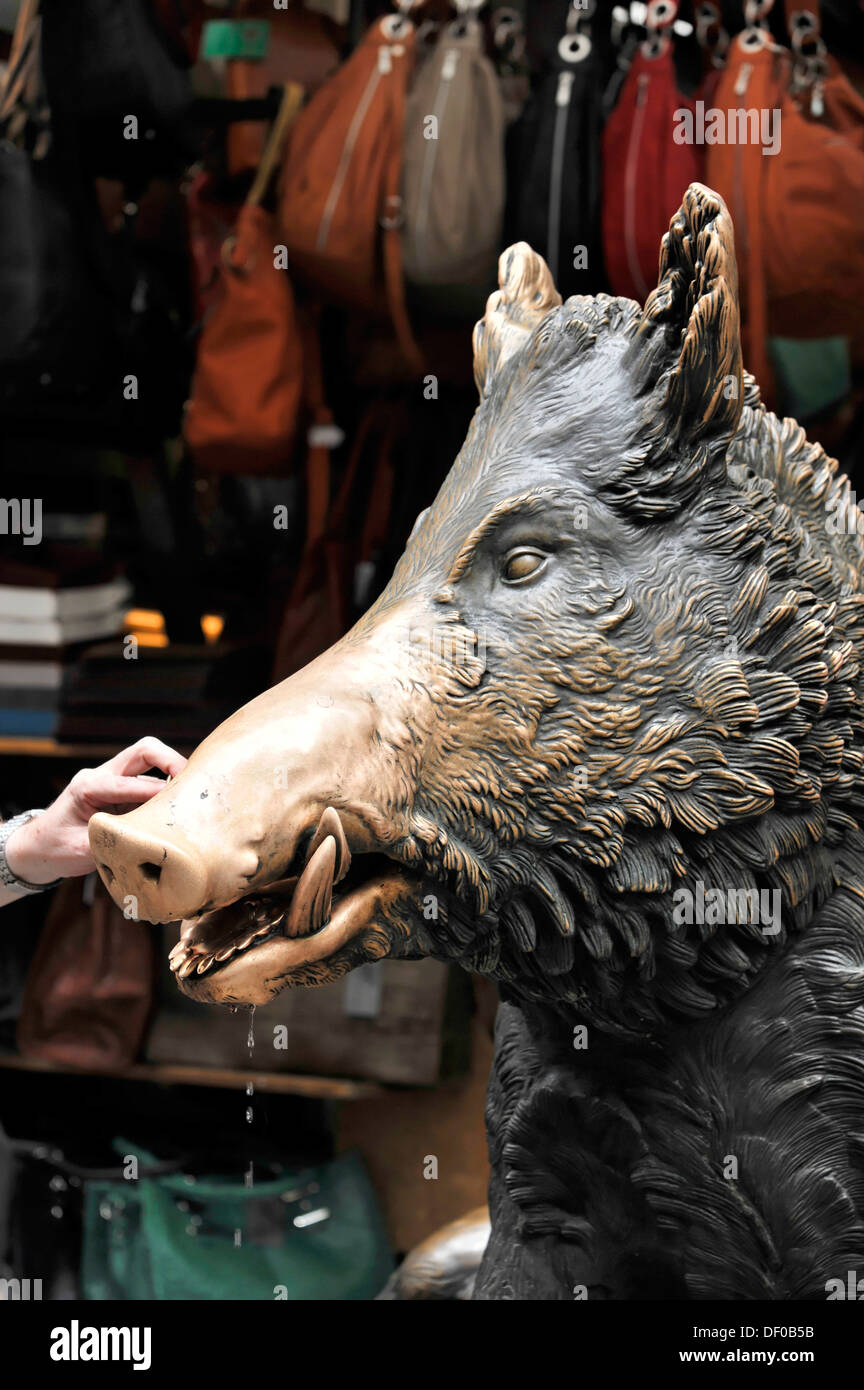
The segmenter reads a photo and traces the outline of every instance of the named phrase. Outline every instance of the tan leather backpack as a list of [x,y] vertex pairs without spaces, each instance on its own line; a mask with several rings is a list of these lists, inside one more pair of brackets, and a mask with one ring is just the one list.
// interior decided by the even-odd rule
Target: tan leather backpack
[[404,266],[406,277],[419,285],[484,286],[494,278],[499,253],[505,193],[504,147],[504,109],[497,73],[483,51],[483,30],[476,20],[458,20],[445,26],[432,53],[420,68],[406,105],[404,168]]

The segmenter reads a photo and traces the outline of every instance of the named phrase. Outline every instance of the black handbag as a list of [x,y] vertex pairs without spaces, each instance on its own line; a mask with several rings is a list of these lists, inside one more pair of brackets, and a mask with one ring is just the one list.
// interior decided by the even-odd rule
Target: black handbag
[[552,48],[546,43],[539,77],[519,120],[512,126],[508,140],[508,185],[511,191],[506,220],[509,241],[525,240],[545,257],[562,298],[577,293],[592,294],[606,287],[602,258],[601,204],[602,184],[600,147],[602,123],[603,68],[596,43],[588,32],[567,33]]
[[76,133],[52,122],[40,79],[40,20],[38,0],[26,0],[21,9],[0,112],[0,421],[7,434],[61,440],[140,453],[156,447],[164,438],[178,433],[189,377],[188,349],[171,305],[154,276],[140,264],[134,252],[131,220],[119,233],[109,234],[102,219],[93,184],[82,170]]
[[185,61],[171,45],[148,0],[41,0],[43,74],[48,101],[58,124],[73,124],[77,129],[84,166],[88,172],[124,182],[127,187],[143,186],[152,175],[176,176],[198,153],[195,129],[191,117],[193,93]]

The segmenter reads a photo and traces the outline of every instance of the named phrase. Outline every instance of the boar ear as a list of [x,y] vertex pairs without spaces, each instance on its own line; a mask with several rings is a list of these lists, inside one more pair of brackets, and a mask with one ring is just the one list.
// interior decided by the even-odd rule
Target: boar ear
[[488,394],[494,377],[504,362],[518,350],[546,315],[562,303],[546,262],[523,241],[508,248],[499,258],[499,289],[489,297],[484,318],[475,325],[473,339],[475,380],[481,397]]
[[[660,470],[679,505],[685,501],[710,463],[721,458],[740,417],[743,391],[737,277],[732,220],[721,197],[698,183],[691,185],[661,244],[659,284],[647,300],[631,353],[640,394],[651,393],[645,424],[654,436],[653,469],[649,467],[641,483],[653,492],[651,474]],[[670,510],[655,496],[652,511]]]

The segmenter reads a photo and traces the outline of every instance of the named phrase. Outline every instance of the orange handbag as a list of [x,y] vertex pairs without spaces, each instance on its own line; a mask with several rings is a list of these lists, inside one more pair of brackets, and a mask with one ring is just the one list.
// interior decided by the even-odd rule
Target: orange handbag
[[294,125],[287,150],[281,192],[280,221],[291,262],[324,296],[370,314],[388,308],[404,357],[414,371],[422,368],[421,356],[411,330],[405,306],[402,261],[402,210],[401,187],[406,92],[415,61],[415,28],[403,15],[388,15],[374,23],[348,61],[315,94]]
[[767,405],[776,405],[776,385],[769,354],[770,335],[802,340],[842,336],[849,340],[853,363],[864,360],[864,261],[860,255],[864,239],[864,105],[840,73],[832,70],[822,107],[812,101],[816,90],[793,82],[792,54],[774,43],[765,29],[752,28],[739,35],[731,47],[729,61],[713,101],[720,112],[750,113],[753,120],[769,117],[778,136],[776,153],[763,153],[762,136],[744,143],[730,140],[708,146],[706,182],[719,191],[728,204],[734,221],[743,311],[745,365],[756,377]]
[[304,90],[297,84],[287,84],[282,104],[247,199],[239,211],[234,233],[223,245],[221,280],[214,305],[205,320],[183,429],[187,445],[200,468],[213,471],[268,474],[285,472],[291,461],[303,395],[303,349],[291,283],[285,270],[279,264],[279,240],[273,216],[260,205],[276,168],[287,131],[300,106]]

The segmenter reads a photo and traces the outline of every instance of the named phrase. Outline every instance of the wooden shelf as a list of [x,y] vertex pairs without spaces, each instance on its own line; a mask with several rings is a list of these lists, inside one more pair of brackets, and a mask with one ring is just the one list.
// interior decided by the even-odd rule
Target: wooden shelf
[[114,756],[121,750],[118,746],[105,744],[62,744],[53,739],[27,736],[0,735],[0,755],[8,755],[38,757],[61,757],[80,758],[104,761]]
[[244,1089],[251,1081],[256,1093],[277,1093],[329,1100],[351,1100],[378,1097],[387,1093],[387,1088],[376,1082],[298,1074],[239,1069],[213,1068],[188,1065],[143,1063],[117,1069],[93,1067],[80,1068],[8,1054],[0,1055],[0,1068],[35,1073],[68,1075],[82,1077],[95,1076],[165,1085],[201,1086],[228,1089]]
[[[61,743],[52,738],[41,738],[26,736],[0,735],[0,755],[82,759],[97,763],[113,757],[122,750],[125,744]],[[192,746],[175,743],[173,748],[187,757],[193,750]]]

